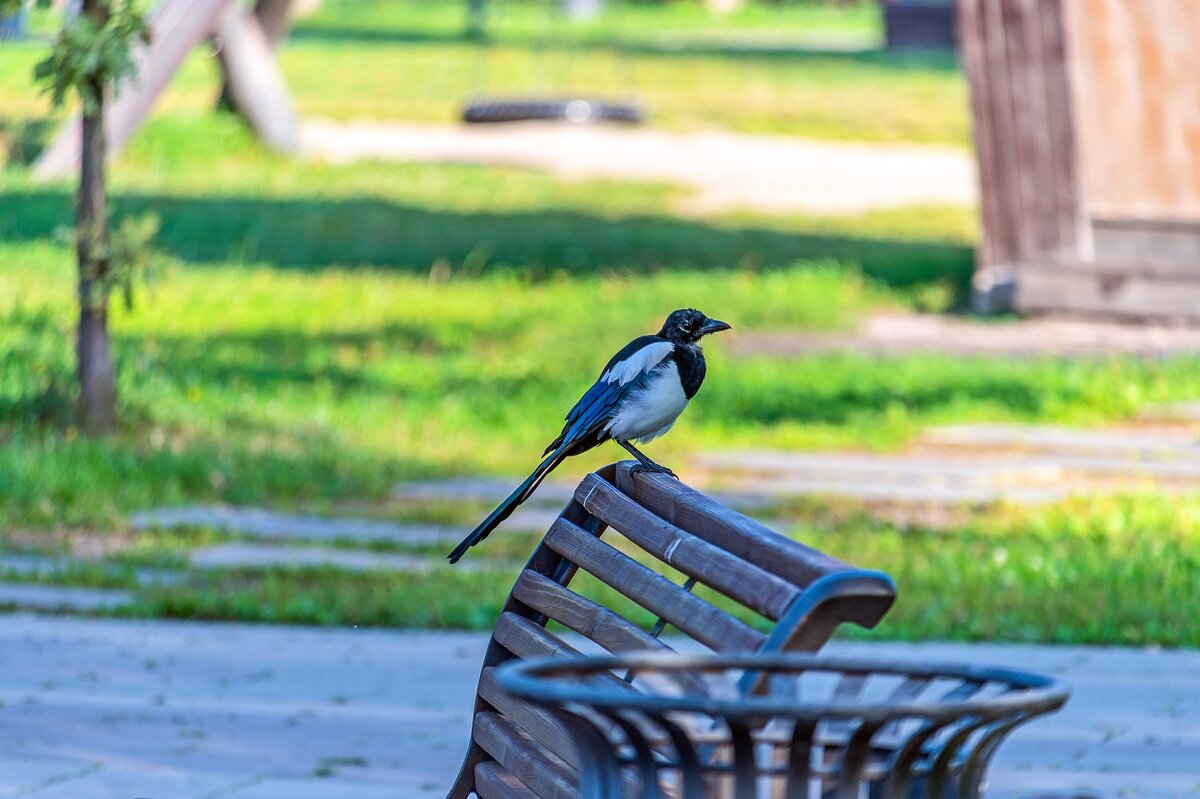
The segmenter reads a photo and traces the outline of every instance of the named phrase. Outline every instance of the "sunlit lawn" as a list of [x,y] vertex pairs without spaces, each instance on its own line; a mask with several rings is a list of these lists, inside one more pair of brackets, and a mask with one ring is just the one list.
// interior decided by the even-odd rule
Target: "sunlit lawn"
[[[1196,397],[1200,384],[1196,358],[1064,360],[844,354],[732,357],[732,337],[759,330],[848,328],[873,310],[962,306],[977,226],[971,209],[908,208],[844,217],[679,214],[688,197],[676,187],[615,182],[563,182],[531,171],[454,165],[308,165],[266,153],[232,117],[212,114],[212,59],[194,56],[157,116],[111,170],[117,216],[154,212],[162,220],[160,267],[131,310],[113,309],[123,426],[111,440],[84,440],[71,425],[72,260],[55,231],[70,222],[71,186],[32,184],[25,165],[49,134],[45,105],[26,84],[41,45],[28,43],[0,51],[0,263],[0,543],[60,547],[66,531],[125,532],[130,511],[153,506],[216,502],[325,509],[345,501],[375,503],[402,479],[483,473],[516,477],[529,469],[570,405],[612,352],[677,306],[694,305],[733,323],[736,330],[709,343],[710,380],[671,436],[651,446],[655,457],[685,466],[690,453],[745,446],[793,449],[901,447],[927,424],[984,419],[1097,424],[1129,416],[1147,403]],[[629,67],[656,123],[667,128],[711,127],[870,141],[965,143],[966,119],[961,78],[949,58],[813,52],[796,44],[813,36],[877,37],[873,3],[841,12],[789,5],[752,7],[719,28],[691,6],[626,6],[632,17],[558,32],[579,46],[548,40],[542,19],[519,3],[497,18],[486,43],[462,38],[461,4],[328,1],[320,15],[303,23],[280,56],[303,114],[449,122],[472,93],[538,88],[569,73],[614,91]],[[1070,641],[1200,643],[1185,614],[1197,570],[1193,505],[1162,498],[1070,502],[1040,510],[981,509],[952,530],[893,529],[865,516],[799,513],[794,533],[845,558],[894,573],[903,593],[884,635]],[[278,621],[489,627],[512,575],[441,573],[419,578],[284,570],[194,574],[184,586],[139,591],[134,613]],[[150,537],[110,568],[83,567],[56,580],[95,585],[129,585],[134,566],[179,567],[188,548],[213,539],[202,532]],[[607,447],[565,467],[571,477],[619,455]],[[529,541],[492,548],[511,561]],[[456,509],[455,524],[484,509]]]
[[[593,24],[573,25],[545,11],[552,3],[496,2],[488,40],[464,39],[463,3],[427,0],[328,0],[316,17],[301,22],[279,56],[299,112],[305,116],[446,122],[457,121],[466,102],[476,96],[585,95],[632,97],[643,103],[657,127],[676,129],[713,128],[844,140],[968,144],[966,87],[951,55],[893,54],[878,50],[843,52],[821,48],[818,42],[879,41],[879,11],[873,1],[842,10],[806,4],[755,5],[729,18],[712,17],[693,3],[646,4],[612,3],[612,11]],[[39,43],[0,46],[0,145],[22,121],[41,115],[45,106],[26,91],[28,71],[43,52]],[[199,52],[190,59],[162,106],[170,111],[206,112],[213,104],[216,60]]]

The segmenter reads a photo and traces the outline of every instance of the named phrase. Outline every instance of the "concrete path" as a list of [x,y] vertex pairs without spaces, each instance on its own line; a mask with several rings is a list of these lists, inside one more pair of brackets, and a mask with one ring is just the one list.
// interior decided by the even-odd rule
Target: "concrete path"
[[918,204],[973,205],[977,202],[973,162],[968,150],[947,147],[853,144],[715,131],[684,133],[645,128],[535,123],[483,126],[444,126],[364,121],[346,123],[310,119],[301,128],[301,147],[307,157],[341,163],[369,159],[416,162],[448,162],[509,165],[544,170],[568,179],[614,179],[665,182],[693,188],[697,192],[688,209],[700,212],[749,209],[771,212],[845,213]]
[[766,355],[803,357],[815,352],[839,351],[885,355],[928,353],[948,355],[1030,357],[1109,357],[1119,354],[1153,357],[1200,353],[1200,327],[1151,321],[1135,324],[1109,320],[1045,316],[1024,319],[988,320],[939,314],[887,313],[868,315],[856,331],[826,333],[798,330],[741,332],[726,345],[736,354],[749,357]]
[[[441,796],[457,767],[468,734],[470,706],[486,635],[71,619],[16,615],[0,618],[0,799],[22,796],[50,799],[210,798],[257,799],[414,799]],[[1088,648],[836,643],[829,651],[846,654],[1006,664],[1061,674],[1074,685],[1074,697],[1062,714],[1031,724],[1004,746],[993,771],[989,796],[1005,798],[1039,788],[1088,788],[1108,797],[1159,799],[1200,795],[1200,652],[1163,652]]]

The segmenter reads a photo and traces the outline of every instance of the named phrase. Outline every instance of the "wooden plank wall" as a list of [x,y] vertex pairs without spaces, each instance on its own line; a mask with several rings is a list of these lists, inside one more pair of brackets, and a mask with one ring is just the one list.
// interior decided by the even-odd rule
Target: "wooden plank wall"
[[1077,161],[1078,157],[1068,67],[1064,0],[959,0],[960,47],[970,87],[982,203],[983,235],[978,257],[980,269],[1014,269],[1029,259],[1060,258],[1075,261],[1087,247],[1087,227]]
[[959,0],[961,51],[970,86],[981,184],[983,235],[978,256],[976,288],[1008,279],[1013,306],[1022,311],[1063,311],[1136,317],[1200,320],[1200,0]]
[[1200,3],[1195,0],[1072,0],[1068,4],[1067,22],[1077,68],[1075,90],[1086,185],[1093,215],[1104,219],[1169,221],[1200,220]]

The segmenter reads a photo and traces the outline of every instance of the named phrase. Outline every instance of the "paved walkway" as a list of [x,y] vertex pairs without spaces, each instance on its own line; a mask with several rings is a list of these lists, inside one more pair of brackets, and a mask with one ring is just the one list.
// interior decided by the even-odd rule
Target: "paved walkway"
[[[414,799],[441,796],[458,765],[467,734],[474,684],[486,639],[483,634],[337,630],[167,622],[92,620],[12,615],[0,620],[0,798],[26,796],[38,799],[128,799],[137,795],[165,799]],[[1002,749],[992,773],[990,797],[1008,797],[1039,788],[1089,788],[1111,798],[1200,797],[1200,653],[1052,647],[834,643],[830,650],[846,654],[1007,664],[1061,674],[1075,687],[1066,711],[1026,727]]]
[[714,131],[686,133],[645,128],[527,123],[484,126],[445,126],[363,121],[345,123],[311,119],[301,127],[301,148],[308,157],[342,163],[366,159],[511,165],[544,170],[569,179],[599,178],[665,182],[693,188],[697,192],[688,210],[707,212],[746,208],[771,212],[845,213],[918,204],[973,205],[977,202],[973,163],[968,150],[947,147],[855,144]]

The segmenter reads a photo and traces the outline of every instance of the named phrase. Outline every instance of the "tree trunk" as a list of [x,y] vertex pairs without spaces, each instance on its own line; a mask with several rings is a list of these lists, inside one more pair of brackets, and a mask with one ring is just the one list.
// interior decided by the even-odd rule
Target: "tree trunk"
[[[77,255],[79,282],[80,315],[77,342],[77,371],[80,387],[78,410],[80,427],[87,433],[100,434],[111,432],[116,422],[116,394],[108,329],[108,298],[105,283],[108,267],[104,254],[107,237],[107,218],[105,181],[104,84],[98,80],[92,88],[98,100],[94,112],[84,114],[82,124],[81,173],[77,209]],[[102,0],[84,0],[82,14],[90,16],[100,28],[106,22],[107,10]]]

